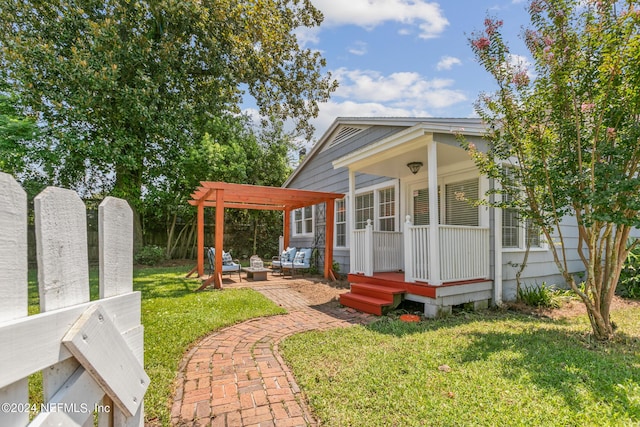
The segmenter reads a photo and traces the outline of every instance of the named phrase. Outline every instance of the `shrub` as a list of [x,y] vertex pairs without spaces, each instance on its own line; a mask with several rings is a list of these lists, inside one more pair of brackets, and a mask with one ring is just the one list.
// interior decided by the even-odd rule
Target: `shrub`
[[635,247],[628,255],[622,270],[620,276],[616,292],[618,295],[625,298],[640,299],[640,247]]
[[557,291],[552,287],[543,282],[542,285],[526,286],[520,289],[517,296],[519,301],[531,306],[549,308],[557,308],[561,306],[562,296],[566,293]]
[[136,254],[134,258],[137,264],[154,266],[161,262],[165,257],[164,249],[158,246],[151,245],[147,245],[140,249]]

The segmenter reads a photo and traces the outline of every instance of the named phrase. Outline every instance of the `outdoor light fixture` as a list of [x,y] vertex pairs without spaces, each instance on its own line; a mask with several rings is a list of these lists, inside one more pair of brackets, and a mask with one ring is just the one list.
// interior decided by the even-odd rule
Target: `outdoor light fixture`
[[421,162],[411,162],[407,164],[407,166],[414,175],[418,172],[423,165],[423,163]]

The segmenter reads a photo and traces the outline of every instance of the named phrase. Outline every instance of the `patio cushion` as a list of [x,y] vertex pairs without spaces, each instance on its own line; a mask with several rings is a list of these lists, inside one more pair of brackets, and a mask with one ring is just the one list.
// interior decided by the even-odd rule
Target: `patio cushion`
[[304,248],[297,252],[293,262],[294,267],[299,268],[309,268],[311,259],[312,249],[310,248]]
[[223,251],[222,259],[223,265],[227,266],[232,265],[234,265],[233,259],[230,253],[229,252],[225,252]]
[[289,247],[284,251],[283,252],[281,258],[281,262],[289,262],[293,261],[296,255],[297,251],[296,247]]

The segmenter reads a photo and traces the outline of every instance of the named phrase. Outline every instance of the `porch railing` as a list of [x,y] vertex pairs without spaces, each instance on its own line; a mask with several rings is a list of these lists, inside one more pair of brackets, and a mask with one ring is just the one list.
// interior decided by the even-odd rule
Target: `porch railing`
[[443,225],[439,225],[440,252],[440,272],[442,281],[457,281],[489,277],[489,228]]
[[352,271],[358,273],[363,273],[367,275],[372,275],[374,271],[378,272],[389,271],[396,271],[404,269],[403,246],[403,235],[399,232],[393,232],[373,231],[373,227],[370,220],[369,220],[365,229],[356,230],[353,232],[352,253]]
[[[413,226],[408,221],[405,225],[405,281],[420,281],[436,283],[484,278],[489,278],[489,228],[443,225],[438,225],[438,237],[439,243],[438,252],[434,258],[430,252],[431,226]],[[439,277],[434,277],[430,263],[437,259],[439,267]]]
[[[375,232],[369,221],[367,228],[353,231],[353,240],[351,249],[352,259],[352,272],[371,275],[375,272],[405,270],[405,280],[410,282],[421,281],[436,284],[447,282],[485,278],[489,278],[489,228],[478,227],[438,225],[439,248],[435,256],[430,251],[431,226],[414,226],[407,222],[404,233],[394,232]],[[431,267],[431,262],[436,262],[439,267],[439,277],[435,277]]]

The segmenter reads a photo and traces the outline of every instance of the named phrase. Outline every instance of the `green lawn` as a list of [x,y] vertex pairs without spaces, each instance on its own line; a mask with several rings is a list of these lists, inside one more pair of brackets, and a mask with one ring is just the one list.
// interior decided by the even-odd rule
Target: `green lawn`
[[290,337],[279,346],[316,414],[326,426],[444,426],[461,425],[516,426],[639,425],[640,419],[640,309],[636,308],[612,314],[619,327],[616,341],[606,345],[589,342],[589,326],[585,318],[554,322],[511,313],[493,312],[460,315],[445,319],[408,324],[386,318],[368,326],[307,333]]
[[[179,363],[184,353],[190,345],[213,330],[252,318],[285,313],[282,309],[259,293],[248,289],[194,292],[201,283],[196,279],[185,279],[186,267],[172,267],[170,268],[148,268],[134,271],[134,289],[142,292],[142,323],[145,329],[145,369],[151,380],[145,399],[146,418],[164,426],[169,425],[169,407],[173,383]],[[39,312],[36,275],[31,274],[29,298],[31,314]],[[38,404],[41,400],[41,376],[36,375],[31,378],[30,385],[31,402]],[[90,276],[91,288],[91,298],[96,300],[98,293],[98,271],[92,269]]]

